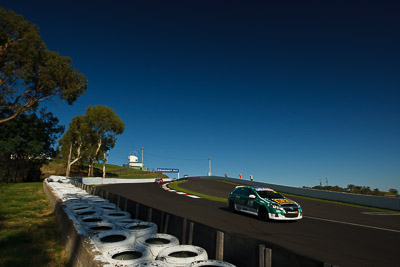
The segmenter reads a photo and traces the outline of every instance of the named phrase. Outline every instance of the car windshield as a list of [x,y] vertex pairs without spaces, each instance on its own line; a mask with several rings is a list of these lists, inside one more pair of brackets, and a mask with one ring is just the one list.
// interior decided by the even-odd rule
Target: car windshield
[[280,199],[285,198],[282,195],[275,191],[270,191],[264,190],[266,191],[257,191],[257,192],[261,198],[276,199]]

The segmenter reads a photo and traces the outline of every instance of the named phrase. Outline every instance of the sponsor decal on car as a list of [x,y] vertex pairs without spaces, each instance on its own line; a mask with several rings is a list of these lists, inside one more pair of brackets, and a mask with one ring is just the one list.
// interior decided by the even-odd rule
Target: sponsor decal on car
[[279,220],[298,220],[303,218],[303,212],[299,204],[285,197],[273,189],[247,186],[241,186],[235,188],[230,194],[228,200],[228,207],[233,211],[239,211],[258,216],[262,220],[268,219]]
[[288,203],[292,204],[293,202],[293,201],[286,199],[272,199],[273,201],[280,204],[284,203]]

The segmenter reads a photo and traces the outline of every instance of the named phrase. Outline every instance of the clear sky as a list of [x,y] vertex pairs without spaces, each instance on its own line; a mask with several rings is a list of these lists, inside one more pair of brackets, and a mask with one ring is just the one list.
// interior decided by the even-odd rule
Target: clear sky
[[135,150],[141,159],[140,147],[144,146],[144,164],[150,168],[180,168],[180,175],[206,175],[208,171],[208,158],[212,157],[212,174],[238,177],[240,172],[247,180],[251,174],[255,180],[294,186],[318,186],[320,178],[324,184],[344,186],[353,184],[386,190],[393,188],[400,189],[400,7],[396,1],[227,1],[211,0],[159,1],[145,0],[81,1],[2,0],[0,6],[12,9],[40,27],[41,36],[50,49],[72,58],[74,66],[89,79],[87,92],[72,107],[59,100],[53,100],[45,105],[67,127],[72,117],[83,114],[89,105],[106,105],[114,109],[126,125],[124,133],[118,137],[116,145],[110,152],[109,163],[121,165],[128,161],[129,154]]

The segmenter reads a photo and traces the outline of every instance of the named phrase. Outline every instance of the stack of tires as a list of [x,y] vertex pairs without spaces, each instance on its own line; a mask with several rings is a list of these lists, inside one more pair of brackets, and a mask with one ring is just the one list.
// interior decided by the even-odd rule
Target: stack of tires
[[75,227],[80,234],[87,236],[104,256],[104,260],[113,266],[228,266],[235,266],[221,261],[209,260],[207,253],[203,248],[197,246],[187,245],[180,245],[178,239],[171,235],[158,233],[158,226],[151,222],[147,222],[131,218],[130,213],[121,210],[114,204],[105,199],[89,194],[85,191],[72,185],[65,177],[52,176],[44,180],[58,198],[63,202],[65,211],[73,222]]

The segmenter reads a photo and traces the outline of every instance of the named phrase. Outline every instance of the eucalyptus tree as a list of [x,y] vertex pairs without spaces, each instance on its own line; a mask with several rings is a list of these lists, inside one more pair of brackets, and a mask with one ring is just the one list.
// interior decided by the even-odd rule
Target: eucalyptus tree
[[15,118],[21,113],[35,109],[41,101],[45,101],[57,96],[71,104],[81,95],[85,92],[87,85],[87,79],[76,69],[72,68],[72,61],[70,57],[60,56],[58,52],[48,50],[40,35],[38,26],[24,19],[22,15],[17,14],[11,10],[6,10],[0,7],[0,111],[3,115],[0,120],[0,124]]
[[85,116],[79,115],[72,119],[66,132],[63,137],[59,140],[60,152],[63,158],[67,158],[66,176],[69,177],[70,175],[72,165],[81,160],[88,157],[93,149],[95,141],[95,134],[94,132],[85,121]]
[[116,136],[122,134],[124,130],[125,126],[124,122],[120,119],[113,109],[107,106],[101,105],[95,106],[89,106],[86,111],[86,120],[90,128],[95,132],[96,142],[95,148],[92,155],[91,160],[91,166],[90,171],[88,175],[93,177],[94,162],[99,160],[100,153],[101,154],[105,155],[105,153],[115,146],[116,140]]
[[94,165],[95,161],[99,161],[99,157],[107,155],[107,152],[115,146],[116,140],[116,136],[120,134],[124,131],[125,125],[123,121],[115,114],[114,110],[106,106],[100,105],[88,107],[85,114],[74,117],[71,122],[67,131],[59,142],[61,148],[60,150],[63,158],[67,158],[67,169],[66,176],[70,176],[70,171],[71,165],[81,160],[81,161],[85,160],[89,161],[89,167],[88,176],[93,176]]

